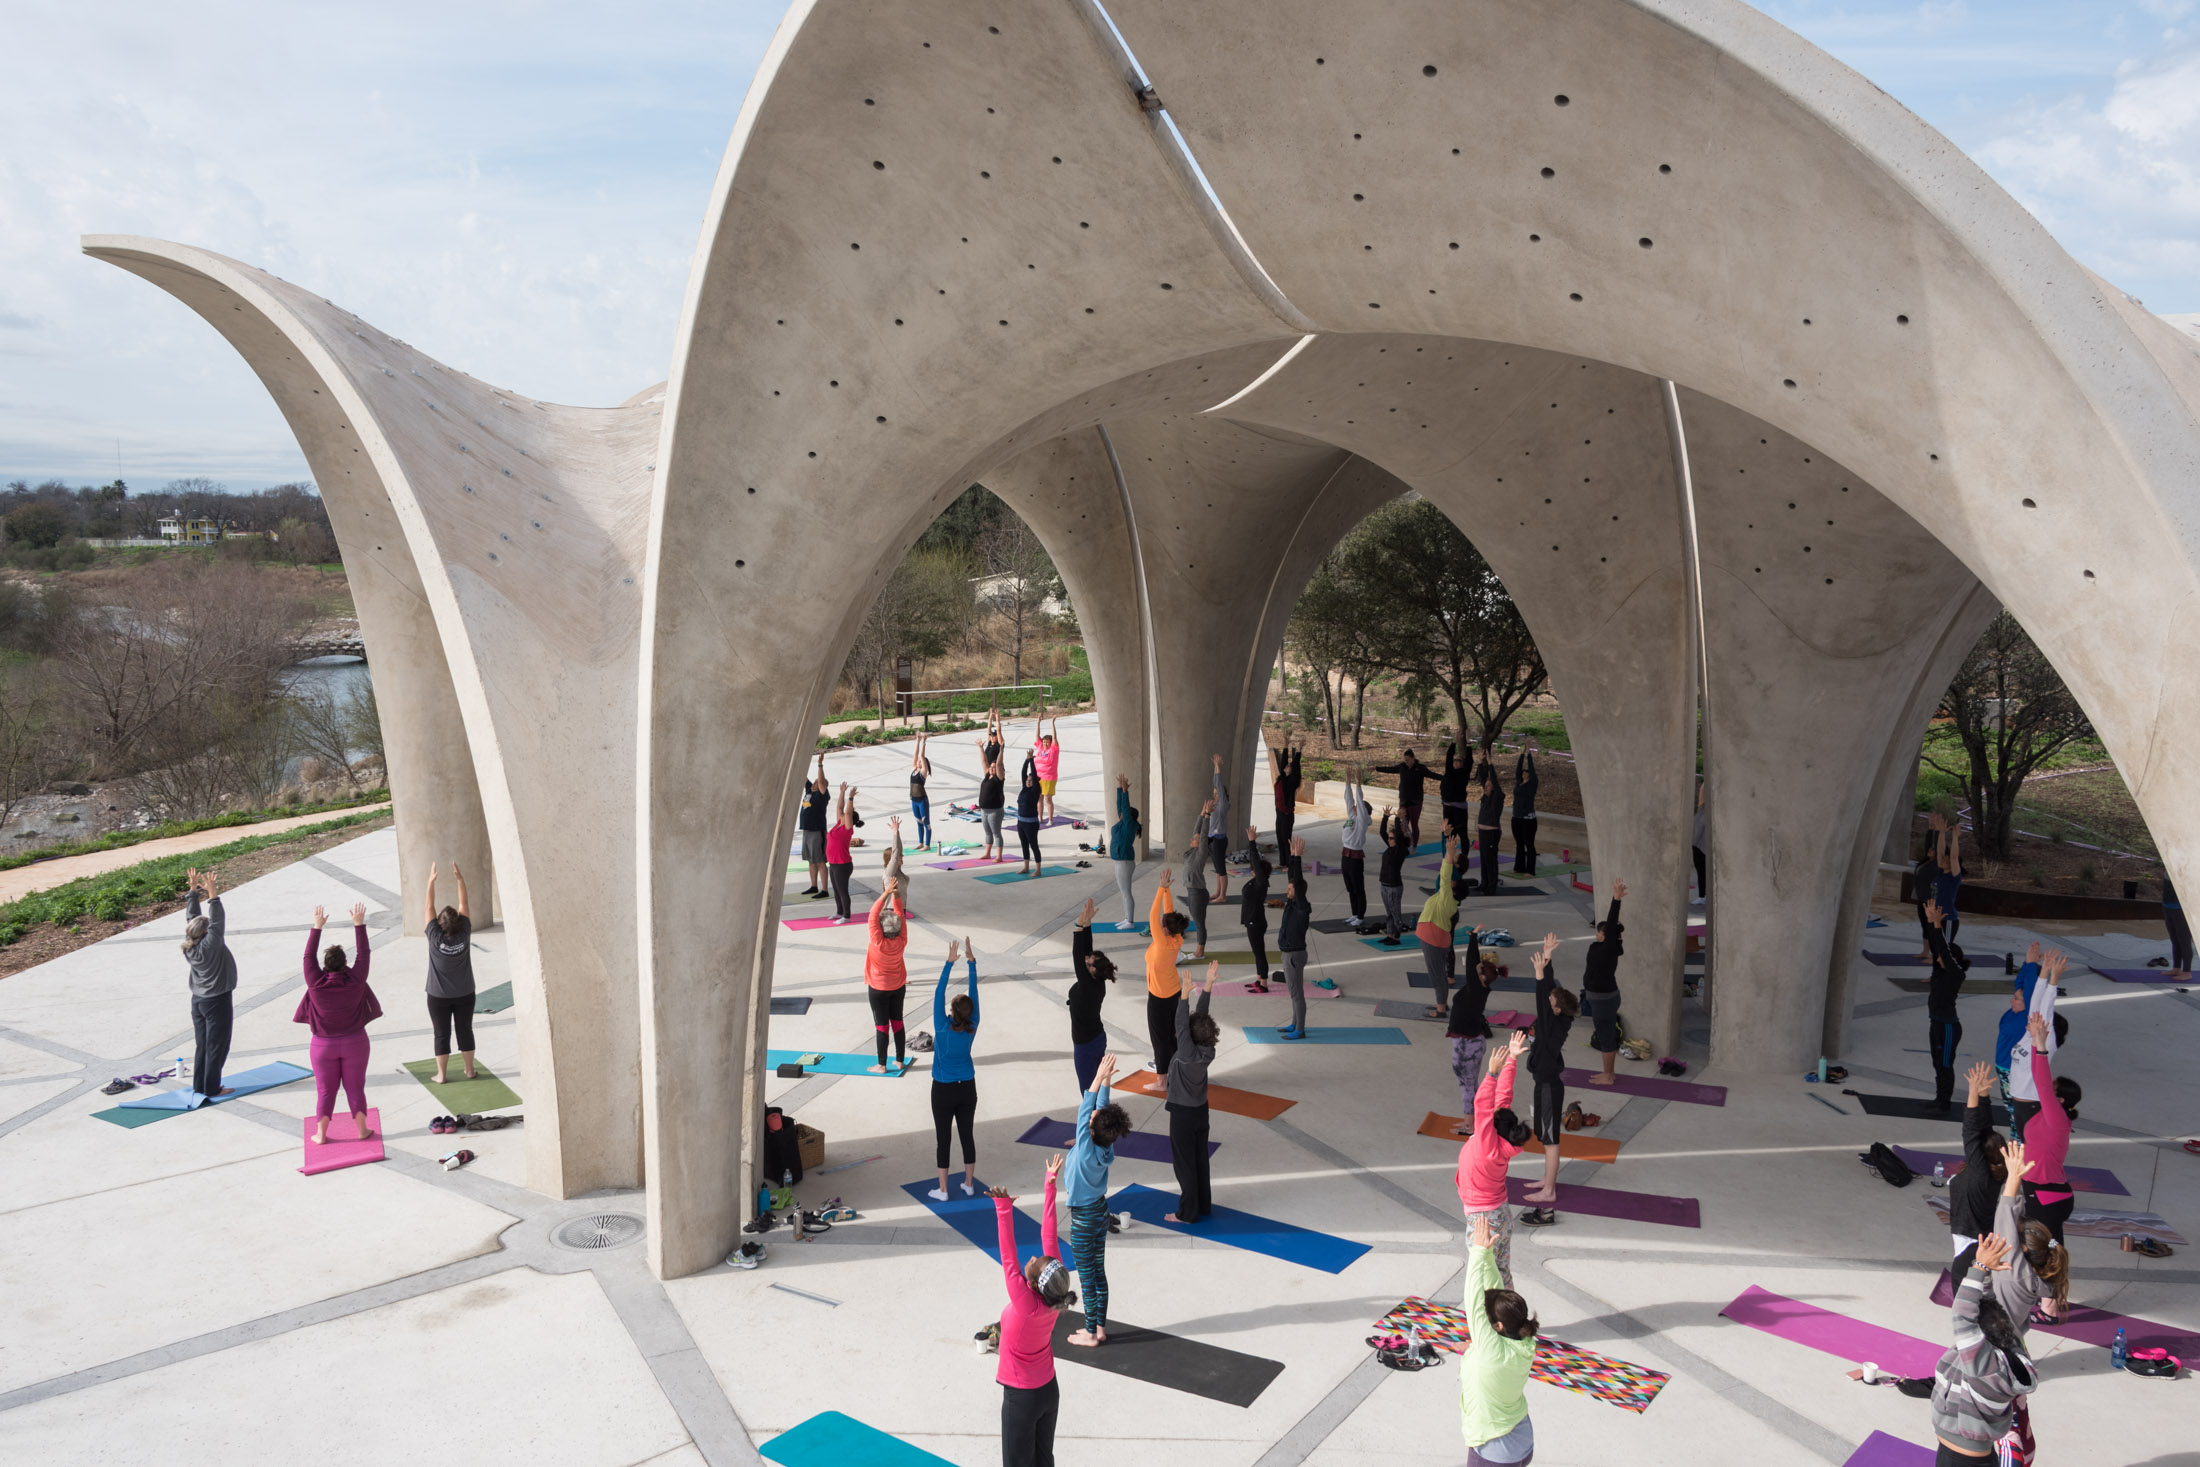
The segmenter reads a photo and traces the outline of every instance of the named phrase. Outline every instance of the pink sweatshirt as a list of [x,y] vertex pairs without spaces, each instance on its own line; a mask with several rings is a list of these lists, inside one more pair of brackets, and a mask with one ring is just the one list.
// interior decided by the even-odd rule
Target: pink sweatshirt
[[1508,1052],[1501,1070],[1484,1078],[1475,1097],[1474,1132],[1462,1146],[1455,1181],[1464,1210],[1470,1213],[1492,1211],[1507,1204],[1507,1166],[1521,1149],[1505,1141],[1494,1129],[1493,1119],[1498,1110],[1511,1107],[1517,1059]]
[[1042,779],[1055,779],[1058,775],[1060,748],[1058,744],[1042,740],[1034,747],[1033,758],[1037,775]]
[[[1045,1304],[1024,1276],[1023,1263],[1016,1251],[1013,1204],[1007,1198],[995,1198],[999,1243],[1008,1303],[1000,1319],[998,1384],[1026,1389],[1041,1387],[1056,1377],[1051,1341],[1058,1313]],[[1056,1181],[1051,1176],[1046,1183],[1041,1229],[1043,1255],[1059,1259],[1055,1210]]]
[[2033,1183],[2036,1196],[2044,1203],[2053,1204],[2071,1197],[2065,1166],[2071,1134],[2070,1117],[2055,1094],[2049,1057],[2035,1049],[2031,1056],[2032,1074],[2043,1104],[2027,1124],[2024,1137],[2026,1156],[2037,1164],[2028,1179]]

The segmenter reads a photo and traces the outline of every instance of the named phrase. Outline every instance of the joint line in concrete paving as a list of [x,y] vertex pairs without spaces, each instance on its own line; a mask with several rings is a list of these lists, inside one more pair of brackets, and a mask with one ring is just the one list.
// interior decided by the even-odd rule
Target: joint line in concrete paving
[[402,900],[401,896],[316,854],[303,857],[304,864],[370,898],[385,910],[401,915]]

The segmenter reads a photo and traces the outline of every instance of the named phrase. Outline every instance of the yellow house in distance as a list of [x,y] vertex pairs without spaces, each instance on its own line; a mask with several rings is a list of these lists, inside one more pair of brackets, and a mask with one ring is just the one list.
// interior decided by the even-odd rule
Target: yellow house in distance
[[158,521],[162,540],[174,544],[215,544],[224,538],[224,530],[219,522],[209,518],[195,518],[187,519],[177,516],[167,516]]

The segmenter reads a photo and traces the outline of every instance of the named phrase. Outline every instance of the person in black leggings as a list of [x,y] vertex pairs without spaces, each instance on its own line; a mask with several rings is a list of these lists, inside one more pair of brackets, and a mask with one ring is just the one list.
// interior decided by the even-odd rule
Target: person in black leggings
[[1928,1045],[1935,1076],[1934,1111],[1950,1111],[1955,1078],[1954,1059],[1963,1033],[1957,1006],[1965,974],[1965,959],[1960,948],[1948,941],[1942,931],[1943,913],[1937,901],[1928,899],[1923,905],[1924,933],[1933,964],[1928,981]]
[[1480,887],[1484,894],[1497,895],[1501,888],[1499,848],[1504,795],[1493,763],[1486,761],[1482,767],[1482,779],[1477,820],[1477,832],[1481,869]]
[[1021,783],[1017,797],[1017,830],[1023,874],[1031,874],[1043,868],[1043,859],[1039,848],[1040,814],[1042,794],[1034,758],[1028,753],[1022,767]]
[[[1287,850],[1293,834],[1297,793],[1301,786],[1302,751],[1292,747],[1288,739],[1277,760],[1274,784],[1275,818],[1275,835],[1279,855]],[[1257,839],[1250,838],[1253,847],[1257,850]]]
[[1471,746],[1462,760],[1456,741],[1446,744],[1443,769],[1438,777],[1441,818],[1464,839],[1469,826],[1469,790],[1473,780],[1473,752]]
[[2194,953],[2193,936],[2170,878],[2165,870],[2161,880],[2161,902],[2171,947],[2170,972],[2179,975],[2190,975]]
[[1386,946],[1399,947],[1405,927],[1402,911],[1403,883],[1403,863],[1413,849],[1404,821],[1393,817],[1393,813],[1386,809],[1380,817],[1379,834],[1384,844],[1378,872],[1378,885],[1385,908],[1385,931],[1381,943]]
[[1398,780],[1398,817],[1405,832],[1408,855],[1419,845],[1421,811],[1424,798],[1424,785],[1429,766],[1421,764],[1412,750],[1407,749],[1399,764],[1377,767],[1377,772],[1394,774]]
[[1515,845],[1515,874],[1535,875],[1537,862],[1538,817],[1535,802],[1540,783],[1534,760],[1535,740],[1531,734],[1525,741],[1520,755],[1516,758],[1511,829]]
[[445,1084],[454,1024],[466,1079],[476,1079],[473,1024],[476,992],[470,954],[470,918],[467,887],[457,862],[452,862],[452,874],[459,896],[455,907],[436,908],[435,893],[440,867],[432,865],[426,892],[426,937],[428,942],[429,964],[426,998],[433,1029],[437,1084]]
[[1254,992],[1266,992],[1270,967],[1265,941],[1268,928],[1266,909],[1272,866],[1260,853],[1257,841],[1257,827],[1248,827],[1248,837],[1252,863],[1250,872],[1240,891],[1241,920],[1254,960],[1257,975],[1250,986]]

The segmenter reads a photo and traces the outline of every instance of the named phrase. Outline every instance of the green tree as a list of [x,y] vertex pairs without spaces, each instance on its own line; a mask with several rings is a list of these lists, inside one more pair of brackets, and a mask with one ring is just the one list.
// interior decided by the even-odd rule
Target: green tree
[[12,544],[32,549],[47,549],[56,546],[69,531],[71,522],[65,512],[50,503],[34,502],[12,510],[5,519],[6,538]]
[[1927,763],[1960,781],[1972,808],[1972,822],[1982,852],[2004,858],[2010,851],[2015,803],[2026,780],[2041,764],[2075,740],[2092,737],[2093,727],[2055,669],[2013,616],[2004,610],[1994,619],[1952,679],[1941,705],[1967,758],[1960,769],[1942,764],[1927,746]]

